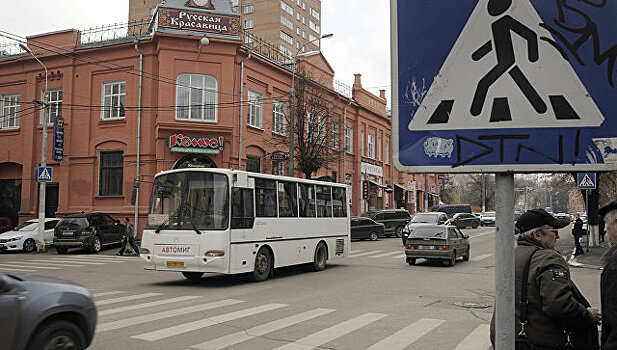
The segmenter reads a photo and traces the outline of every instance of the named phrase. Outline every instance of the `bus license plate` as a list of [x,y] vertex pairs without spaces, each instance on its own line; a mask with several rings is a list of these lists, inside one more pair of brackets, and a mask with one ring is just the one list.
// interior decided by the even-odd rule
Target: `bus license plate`
[[181,268],[185,267],[184,264],[184,262],[168,261],[166,263],[167,268],[168,267]]

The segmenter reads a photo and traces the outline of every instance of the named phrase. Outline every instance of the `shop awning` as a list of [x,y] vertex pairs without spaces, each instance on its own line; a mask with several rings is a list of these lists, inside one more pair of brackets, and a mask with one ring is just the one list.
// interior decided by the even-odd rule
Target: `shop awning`
[[367,181],[373,186],[379,187],[382,188],[386,188],[386,186],[380,184],[374,181],[370,180]]
[[404,186],[400,184],[396,183],[393,184],[395,185],[393,186],[398,187],[404,191],[407,191],[408,190],[407,187]]

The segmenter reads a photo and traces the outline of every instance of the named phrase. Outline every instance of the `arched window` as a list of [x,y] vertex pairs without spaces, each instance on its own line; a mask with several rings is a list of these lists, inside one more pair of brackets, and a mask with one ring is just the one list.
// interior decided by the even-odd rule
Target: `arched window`
[[177,77],[176,98],[176,120],[204,121],[209,122],[217,122],[218,83],[214,76],[200,74],[182,73]]

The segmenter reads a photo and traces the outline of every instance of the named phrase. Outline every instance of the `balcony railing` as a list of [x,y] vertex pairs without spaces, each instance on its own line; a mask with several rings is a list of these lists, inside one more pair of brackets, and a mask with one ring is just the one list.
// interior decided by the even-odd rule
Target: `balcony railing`
[[150,21],[147,19],[142,19],[129,22],[103,26],[82,30],[76,47],[85,46],[89,46],[99,44],[112,43],[118,41],[126,41],[127,39],[144,37],[150,35],[149,28]]

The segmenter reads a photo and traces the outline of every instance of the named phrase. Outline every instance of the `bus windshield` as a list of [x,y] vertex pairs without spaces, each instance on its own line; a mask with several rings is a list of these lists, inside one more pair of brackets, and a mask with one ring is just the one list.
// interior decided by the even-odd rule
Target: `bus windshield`
[[[167,174],[156,177],[154,182],[149,213],[152,216],[164,217],[165,229],[180,230],[224,230],[228,229],[229,215],[229,188],[227,176],[222,174],[203,172],[186,171]],[[149,216],[149,227],[156,227],[160,225],[152,223]]]

